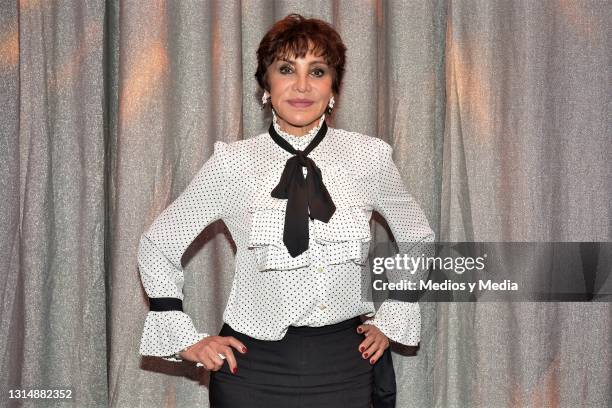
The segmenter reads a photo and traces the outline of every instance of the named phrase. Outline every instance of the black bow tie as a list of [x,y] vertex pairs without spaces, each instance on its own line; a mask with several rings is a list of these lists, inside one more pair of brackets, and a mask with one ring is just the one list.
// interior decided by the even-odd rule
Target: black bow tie
[[[330,220],[336,208],[322,180],[321,172],[312,159],[307,156],[319,143],[327,133],[327,126],[324,120],[322,125],[313,139],[303,151],[297,150],[287,141],[276,132],[272,123],[269,128],[269,133],[274,141],[285,150],[295,155],[288,159],[278,184],[271,192],[272,197],[287,200],[283,237],[283,241],[292,257],[296,257],[308,249],[309,235],[309,229],[308,218],[317,219],[326,223]],[[307,174],[305,180],[302,167],[307,167]]]

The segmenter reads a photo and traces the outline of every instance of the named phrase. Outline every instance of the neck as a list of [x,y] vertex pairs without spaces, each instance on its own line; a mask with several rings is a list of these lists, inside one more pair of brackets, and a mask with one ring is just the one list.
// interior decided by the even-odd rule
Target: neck
[[281,130],[291,135],[298,136],[298,137],[303,136],[309,133],[313,128],[317,127],[322,117],[320,116],[308,125],[302,126],[295,126],[284,120],[274,113],[278,125]]

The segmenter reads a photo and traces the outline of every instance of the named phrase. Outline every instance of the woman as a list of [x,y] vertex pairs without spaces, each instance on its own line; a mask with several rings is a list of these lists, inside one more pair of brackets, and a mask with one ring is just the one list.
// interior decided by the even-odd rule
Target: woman
[[[147,314],[139,353],[173,360],[191,360],[211,371],[210,395],[211,407],[371,407],[374,367],[381,367],[375,378],[395,385],[388,348],[390,340],[409,346],[419,343],[420,317],[417,303],[385,301],[376,312],[371,301],[361,299],[361,269],[367,257],[370,238],[369,220],[373,209],[386,218],[397,241],[433,241],[433,234],[421,209],[406,191],[391,157],[391,147],[380,139],[326,126],[325,115],[331,113],[342,83],[346,49],[337,32],[325,22],[293,14],[276,23],[259,43],[256,78],[264,91],[263,104],[272,108],[273,120],[267,133],[233,143],[216,142],[214,152],[183,193],[155,219],[141,239],[138,257],[143,284],[150,300],[151,311]],[[235,277],[223,316],[224,324],[218,336],[198,332],[182,309],[183,272],[180,260],[186,248],[208,223],[223,218],[237,246]]]

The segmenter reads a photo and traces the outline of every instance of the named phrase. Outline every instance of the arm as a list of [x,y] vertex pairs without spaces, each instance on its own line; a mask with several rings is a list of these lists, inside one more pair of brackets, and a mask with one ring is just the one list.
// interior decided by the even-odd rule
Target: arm
[[[141,355],[158,356],[170,361],[180,361],[174,354],[198,342],[209,334],[197,332],[190,317],[182,311],[183,289],[184,277],[181,259],[186,249],[207,225],[223,216],[226,196],[227,174],[224,159],[225,142],[215,142],[214,153],[205,163],[183,192],[154,221],[147,231],[141,235],[137,258],[141,280],[147,295],[150,299],[151,308],[146,317],[139,350]],[[160,301],[156,298],[170,298],[161,301],[167,310],[157,311]]]
[[[427,243],[433,243],[435,238],[423,211],[407,191],[392,157],[392,146],[378,138],[379,144],[379,157],[378,180],[374,209],[385,218],[398,245],[402,250],[408,247],[407,256],[418,256],[422,254],[426,256],[433,256],[430,252],[433,247]],[[395,301],[387,298],[381,305],[373,317],[365,321],[364,324],[373,324],[385,334],[389,339],[404,345],[417,345],[420,339],[420,309],[417,302]],[[402,279],[413,280],[426,272],[421,270],[412,274],[406,270],[393,270],[387,272],[388,282],[398,282]]]

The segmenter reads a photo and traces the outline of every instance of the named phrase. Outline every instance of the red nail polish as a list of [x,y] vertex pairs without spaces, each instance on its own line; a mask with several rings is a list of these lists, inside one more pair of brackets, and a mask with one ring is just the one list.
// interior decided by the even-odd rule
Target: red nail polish
[[374,364],[375,362],[374,358],[373,360],[372,358],[370,361],[371,364]]
[[368,357],[368,353],[366,353],[368,352],[364,353],[364,358],[367,358]]
[[235,367],[232,369],[232,373],[235,374],[237,373],[237,367]]
[[357,330],[359,333],[362,333],[363,329],[359,327]]
[[245,346],[243,347],[242,348],[242,352],[245,353],[247,352],[247,347]]
[[362,346],[359,348],[360,352],[362,352],[366,349],[364,348],[366,347]]

